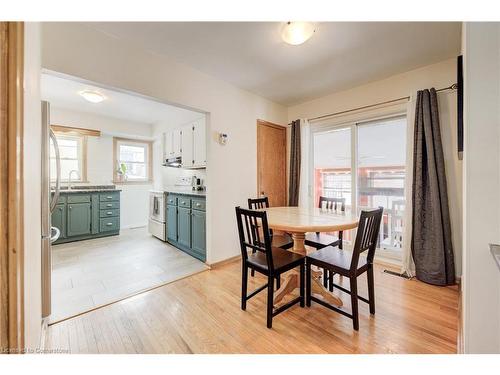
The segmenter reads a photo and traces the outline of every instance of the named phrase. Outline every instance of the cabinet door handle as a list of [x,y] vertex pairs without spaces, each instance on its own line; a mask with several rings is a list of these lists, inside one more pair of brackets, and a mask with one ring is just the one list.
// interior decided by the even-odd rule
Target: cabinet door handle
[[112,215],[112,213],[113,212],[109,211],[108,210],[107,215]]
[[185,205],[183,204],[187,203],[185,201],[181,201],[181,204]]
[[114,223],[109,223],[111,222],[105,224],[108,226],[112,226],[113,224]]
[[112,207],[112,204],[107,204],[107,207]]
[[196,207],[200,207],[202,205],[200,203],[196,203]]
[[72,208],[72,206],[69,206],[69,210],[73,209]]
[[112,199],[112,196],[108,196],[105,198],[109,199]]

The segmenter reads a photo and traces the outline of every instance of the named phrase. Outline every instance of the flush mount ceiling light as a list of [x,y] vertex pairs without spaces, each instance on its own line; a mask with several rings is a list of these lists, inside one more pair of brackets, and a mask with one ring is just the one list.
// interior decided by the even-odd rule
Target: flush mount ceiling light
[[88,90],[84,90],[79,92],[79,95],[83,97],[86,100],[92,103],[99,103],[105,100],[106,98],[104,95],[96,91]]
[[309,22],[287,22],[283,28],[281,34],[283,40],[287,43],[293,45],[299,45],[305,42],[313,35],[315,31],[315,27],[313,23]]

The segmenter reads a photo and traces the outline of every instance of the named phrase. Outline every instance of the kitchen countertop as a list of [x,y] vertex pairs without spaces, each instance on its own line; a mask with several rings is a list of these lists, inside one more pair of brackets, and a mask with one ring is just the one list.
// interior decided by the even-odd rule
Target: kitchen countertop
[[[103,192],[112,192],[121,191],[121,189],[117,189],[115,185],[82,185],[80,186],[76,186],[69,190],[70,189],[63,188],[60,190],[60,194],[70,194],[80,193]],[[52,189],[51,192],[54,193],[54,189]]]
[[185,186],[173,186],[165,189],[164,190],[165,192],[175,194],[180,194],[184,195],[197,196],[206,197],[206,190],[200,191],[193,191],[191,187],[189,186],[183,187]]

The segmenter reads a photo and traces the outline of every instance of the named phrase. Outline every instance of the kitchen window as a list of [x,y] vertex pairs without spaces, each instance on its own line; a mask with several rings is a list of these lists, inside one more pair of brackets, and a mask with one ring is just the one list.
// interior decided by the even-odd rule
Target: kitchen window
[[[61,181],[65,182],[69,182],[69,175],[71,171],[75,171],[78,173],[72,172],[71,181],[80,182],[86,181],[86,154],[87,140],[85,136],[77,135],[71,135],[63,133],[55,132],[60,155],[61,177]],[[55,149],[52,145],[50,148],[50,177],[52,182],[55,182],[57,177]]]
[[114,138],[114,183],[139,183],[150,182],[152,178],[152,143],[148,141],[142,141],[130,139],[118,138]]

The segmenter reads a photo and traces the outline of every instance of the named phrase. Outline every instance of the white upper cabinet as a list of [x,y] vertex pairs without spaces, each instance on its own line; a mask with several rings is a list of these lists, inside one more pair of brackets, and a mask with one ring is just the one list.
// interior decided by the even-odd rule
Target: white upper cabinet
[[178,127],[178,129],[164,133],[164,159],[167,159],[181,156],[182,143],[181,139],[181,135],[182,129]]
[[176,129],[171,133],[173,133],[172,137],[173,157],[180,157],[181,155],[181,150],[182,146],[181,141],[181,129]]
[[191,123],[181,127],[181,135],[182,163],[182,167],[189,168],[193,167],[194,163],[193,150],[194,146],[193,133],[193,124]]
[[193,136],[194,142],[193,153],[194,167],[206,167],[206,136],[205,123],[204,118],[195,122],[193,128]]
[[181,166],[184,168],[206,168],[206,136],[205,119],[201,119],[164,133],[164,159],[167,159],[181,156],[182,163]]
[[164,133],[164,159],[168,159],[174,157],[173,135],[173,130],[168,132]]

